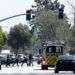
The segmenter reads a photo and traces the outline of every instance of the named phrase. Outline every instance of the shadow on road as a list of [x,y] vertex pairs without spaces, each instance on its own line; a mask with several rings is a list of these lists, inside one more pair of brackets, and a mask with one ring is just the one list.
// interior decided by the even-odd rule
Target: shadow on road
[[[48,68],[48,70],[54,70],[54,68]],[[36,70],[43,70],[41,69],[33,69]]]

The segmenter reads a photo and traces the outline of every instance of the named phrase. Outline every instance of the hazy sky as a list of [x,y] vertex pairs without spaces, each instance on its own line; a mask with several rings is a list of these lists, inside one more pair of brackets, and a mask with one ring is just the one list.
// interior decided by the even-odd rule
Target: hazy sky
[[[26,9],[30,9],[32,5],[33,3],[34,5],[34,0],[0,0],[0,19],[1,19],[11,16],[18,14],[25,13],[26,11]],[[26,20],[25,22],[25,16],[22,16],[14,18],[1,22],[0,21],[0,26],[2,26],[4,31],[9,31],[10,27],[14,25],[15,24],[21,23],[25,24]]]
[[[34,4],[34,0],[0,0],[0,19],[1,19],[11,16],[18,14],[25,13],[26,9],[27,9],[31,8],[32,4]],[[25,16],[21,16],[19,17],[14,18],[1,22],[0,21],[0,25],[3,27],[4,31],[7,31],[8,32],[11,26],[14,26],[14,24],[22,23],[25,24],[26,23],[25,18]],[[63,3],[65,3],[63,2],[67,0],[58,0]],[[69,13],[67,12],[69,9],[65,9],[68,10],[66,11],[69,15]],[[68,5],[67,8],[69,8]],[[65,4],[67,5],[66,2]]]
[[69,19],[69,23],[71,23],[71,25],[74,25],[74,14],[75,10],[72,8],[71,3],[75,8],[75,0],[59,0],[61,4],[62,2],[65,6],[65,10],[64,11],[68,17]]

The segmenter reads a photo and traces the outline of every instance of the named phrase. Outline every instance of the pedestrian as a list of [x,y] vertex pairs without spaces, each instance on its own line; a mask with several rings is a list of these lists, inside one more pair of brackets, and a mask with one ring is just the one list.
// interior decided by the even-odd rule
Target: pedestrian
[[32,54],[29,54],[29,66],[31,66],[32,65],[33,67],[33,59]]
[[6,67],[10,66],[10,58],[8,54],[7,56]]
[[18,67],[19,65],[19,56],[17,54],[16,59],[17,60],[15,60]]
[[1,69],[1,59],[0,61],[0,71]]

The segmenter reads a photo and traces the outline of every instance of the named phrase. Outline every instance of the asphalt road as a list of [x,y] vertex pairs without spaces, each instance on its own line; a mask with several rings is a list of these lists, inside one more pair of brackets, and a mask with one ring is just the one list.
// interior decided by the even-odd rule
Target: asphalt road
[[49,70],[41,70],[41,69],[40,65],[34,64],[34,66],[28,67],[25,65],[23,67],[19,66],[18,68],[18,66],[10,67],[6,68],[8,67],[2,67],[2,70],[0,70],[0,75],[75,75],[72,71],[60,71],[59,73],[55,74],[54,72],[54,68],[49,68]]
[[1,75],[75,75],[75,74],[74,74],[68,73],[70,74],[66,73],[68,74],[63,73],[59,74],[51,74],[47,73],[43,74],[45,73],[39,74],[35,73],[31,74],[20,74],[17,73],[13,74],[0,74]]
[[75,75],[74,73],[70,71],[66,71],[62,72],[62,71],[56,74],[52,71],[52,73],[48,72],[50,73],[46,72],[48,73],[45,72],[44,74],[44,70],[41,74],[38,70],[37,73],[0,73],[0,75]]

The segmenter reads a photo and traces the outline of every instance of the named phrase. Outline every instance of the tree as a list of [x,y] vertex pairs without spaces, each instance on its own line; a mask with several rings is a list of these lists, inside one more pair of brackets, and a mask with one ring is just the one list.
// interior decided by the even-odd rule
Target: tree
[[43,6],[44,7],[40,7],[42,4],[39,4],[43,2],[41,1],[48,1],[46,0],[38,0],[36,1],[38,6],[37,9],[38,9],[36,13],[34,14],[36,14],[35,19],[32,20],[33,25],[37,27],[39,31],[39,36],[42,41],[46,40],[44,41],[48,40],[46,41],[50,40],[55,41],[53,40],[64,41],[66,45],[67,44],[68,44],[69,41],[71,37],[70,25],[68,24],[66,15],[65,14],[63,19],[59,19],[58,16],[58,15],[55,10],[57,10],[58,12],[59,6],[58,7],[58,9],[55,5],[54,7],[55,3],[56,3],[57,6],[58,4],[57,1],[59,0],[55,0],[53,3],[51,0],[47,0],[51,2],[52,6],[49,8],[53,8],[49,10],[46,6],[48,4],[50,5],[50,3],[48,3],[44,5],[43,3]]
[[31,34],[28,26],[26,25],[22,25],[21,23],[17,25],[16,24],[13,28],[12,27],[8,36],[8,45],[11,46],[12,49],[14,49],[16,54],[18,53],[19,48],[25,49],[23,48],[28,47],[26,48],[30,47],[31,41]]
[[30,31],[32,35],[31,42],[32,42],[32,46],[36,43],[38,38],[37,37],[35,31],[36,33],[35,28],[35,27],[34,25],[31,29],[31,31]]
[[6,40],[6,36],[1,27],[0,28],[0,51],[2,49],[5,44]]
[[[73,15],[73,20],[70,20],[72,24],[71,27],[71,40],[69,41],[71,48],[70,53],[75,54],[75,8],[74,3],[73,5],[74,1],[72,0],[66,2],[70,5],[68,6],[72,8],[71,9],[70,15]],[[71,19],[72,19],[72,18],[71,17]],[[73,2],[73,3],[72,3],[72,2]]]
[[57,10],[60,6],[60,2],[59,4],[58,0],[54,0],[54,2],[51,0],[35,0],[36,4],[37,2],[38,9],[44,8],[50,10]]

